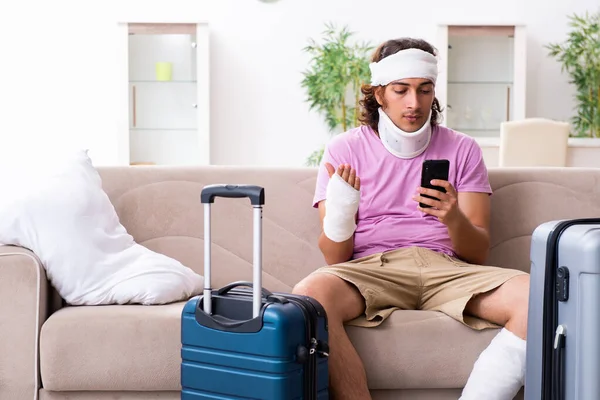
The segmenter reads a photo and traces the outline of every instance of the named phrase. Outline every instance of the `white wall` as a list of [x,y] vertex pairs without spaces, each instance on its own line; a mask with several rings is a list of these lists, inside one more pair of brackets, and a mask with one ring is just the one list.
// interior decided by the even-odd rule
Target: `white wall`
[[416,2],[400,2],[396,0],[283,0],[269,4],[254,0],[173,0],[169,2],[152,0],[104,1],[11,1],[12,11],[0,14],[0,145],[5,146],[20,141],[50,148],[67,143],[76,143],[88,146],[96,165],[115,164],[119,158],[116,133],[118,94],[125,92],[116,86],[117,69],[117,23],[131,20],[165,22],[194,19],[208,21],[211,29],[211,147],[213,164],[302,165],[307,155],[328,139],[321,116],[309,111],[304,92],[299,85],[309,57],[301,51],[310,37],[318,38],[326,21],[349,25],[361,39],[377,42],[400,36],[420,36],[435,43],[438,23],[457,24],[526,24],[528,32],[527,116],[566,119],[572,114],[573,102],[567,76],[560,73],[560,65],[548,57],[543,45],[550,41],[563,40],[567,31],[567,14],[597,9],[598,0],[576,0],[572,2],[536,0],[508,0],[493,2],[470,0],[431,0],[426,7],[419,7]]

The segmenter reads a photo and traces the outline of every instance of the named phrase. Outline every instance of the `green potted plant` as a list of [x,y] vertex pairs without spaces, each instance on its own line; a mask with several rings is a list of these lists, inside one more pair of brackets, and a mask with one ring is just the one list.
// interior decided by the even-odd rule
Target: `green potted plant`
[[[359,123],[360,107],[359,102],[361,85],[366,82],[370,75],[368,53],[372,48],[369,43],[349,43],[353,33],[345,26],[338,30],[335,25],[328,23],[323,34],[323,43],[319,44],[314,39],[309,39],[309,45],[303,49],[311,55],[311,63],[309,67],[303,74],[301,85],[307,92],[307,100],[310,104],[310,109],[323,114],[330,134],[337,134],[343,132]],[[307,165],[314,166],[319,164],[323,155],[324,147],[310,154],[307,160]]]
[[569,16],[569,25],[571,29],[565,42],[561,43],[551,43],[546,46],[550,56],[554,57],[562,64],[561,71],[567,71],[571,79],[570,82],[576,86],[576,106],[577,114],[571,119],[575,132],[574,136],[583,137],[600,137],[600,10],[594,14],[586,13],[582,16],[575,15]]

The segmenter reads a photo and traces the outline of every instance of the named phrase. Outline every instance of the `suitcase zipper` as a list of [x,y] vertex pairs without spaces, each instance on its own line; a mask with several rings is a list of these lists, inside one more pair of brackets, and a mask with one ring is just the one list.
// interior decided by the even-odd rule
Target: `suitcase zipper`
[[316,338],[316,323],[318,315],[311,302],[311,308],[316,312],[311,312],[306,305],[303,297],[288,294],[284,294],[285,297],[299,306],[303,313],[307,322],[307,336],[308,356],[305,373],[305,380],[304,384],[305,390],[304,400],[317,400],[317,358],[318,342]]
[[554,384],[553,393],[555,393],[558,399],[563,399],[565,394],[564,391],[564,354],[563,350],[565,345],[566,335],[566,330],[563,325],[559,325],[556,330],[554,345],[554,353],[555,361],[553,364],[553,374],[554,378],[553,382]]

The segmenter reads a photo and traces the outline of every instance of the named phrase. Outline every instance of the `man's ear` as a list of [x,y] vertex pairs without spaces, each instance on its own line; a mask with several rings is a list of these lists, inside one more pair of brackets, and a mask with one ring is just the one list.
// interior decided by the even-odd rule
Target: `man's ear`
[[384,96],[385,87],[379,86],[377,86],[374,90],[374,95],[376,100],[380,106],[384,106]]

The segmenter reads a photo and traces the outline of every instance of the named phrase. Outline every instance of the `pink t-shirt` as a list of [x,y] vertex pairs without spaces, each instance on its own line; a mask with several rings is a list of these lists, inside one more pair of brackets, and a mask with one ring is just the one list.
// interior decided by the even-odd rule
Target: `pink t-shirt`
[[330,162],[336,169],[339,164],[347,163],[354,167],[361,181],[360,198],[357,227],[354,238],[354,259],[389,250],[413,246],[418,246],[445,253],[451,256],[455,255],[448,232],[447,227],[434,217],[417,210],[418,203],[411,199],[420,185],[422,164],[425,159],[446,159],[450,161],[449,181],[458,192],[479,192],[492,193],[481,149],[473,138],[445,127],[437,126],[433,128],[431,141],[425,152],[412,159],[400,159],[387,151],[374,131],[368,126],[363,125],[332,138],[325,151],[319,169],[313,206],[318,208],[318,203],[326,198],[326,189],[329,177],[323,162]]

